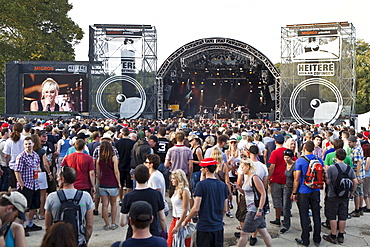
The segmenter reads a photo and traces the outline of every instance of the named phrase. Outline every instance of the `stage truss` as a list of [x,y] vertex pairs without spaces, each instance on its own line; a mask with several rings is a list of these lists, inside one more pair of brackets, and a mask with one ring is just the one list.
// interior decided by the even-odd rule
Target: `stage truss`
[[[157,110],[156,105],[157,92],[156,83],[157,59],[157,36],[156,27],[149,25],[126,25],[104,24],[96,24],[89,27],[89,36],[90,42],[89,46],[90,78],[90,115],[103,115],[111,118],[115,117],[118,118],[119,112],[115,111],[108,113],[100,103],[100,99],[96,98],[97,90],[102,91],[101,84],[107,80],[110,76],[115,76],[121,80],[126,77],[118,77],[124,74],[131,77],[141,85],[135,89],[138,93],[143,87],[145,91],[145,108],[139,112],[130,114],[133,118],[142,117],[154,118]],[[128,60],[131,67],[124,69]]]
[[[356,95],[355,88],[356,77],[355,68],[355,46],[356,40],[354,27],[351,23],[345,22],[334,22],[330,23],[321,23],[311,24],[289,25],[281,28],[281,83],[279,92],[283,92],[280,97],[281,101],[280,121],[295,121],[305,124],[316,124],[320,122],[333,123],[338,119],[348,118],[353,114]],[[319,109],[325,103],[327,108]]]
[[[274,81],[274,94],[276,99],[275,102],[275,110],[278,114],[278,110],[280,107],[280,103],[278,97],[279,93],[280,75],[276,68],[266,56],[253,47],[245,43],[233,39],[225,38],[204,38],[189,43],[179,48],[167,58],[161,66],[157,73],[157,86],[158,90],[157,107],[157,114],[159,118],[163,118],[164,108],[164,99],[163,95],[164,87],[164,78],[173,72],[174,65],[179,63],[184,72],[189,64],[203,56],[206,52],[221,51],[229,52],[231,54],[247,58],[249,62],[249,66],[256,66],[257,62],[263,64],[265,69],[261,71],[261,80],[265,80],[268,74],[272,76]],[[236,78],[222,78],[231,80]],[[279,117],[277,113],[275,116]]]

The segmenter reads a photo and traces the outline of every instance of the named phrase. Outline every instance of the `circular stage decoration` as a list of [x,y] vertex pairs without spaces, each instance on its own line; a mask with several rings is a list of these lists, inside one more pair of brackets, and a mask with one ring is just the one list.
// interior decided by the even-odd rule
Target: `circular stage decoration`
[[[343,99],[341,94],[338,88],[334,84],[327,80],[320,78],[312,78],[301,82],[296,86],[292,92],[289,103],[290,111],[293,118],[297,121],[302,124],[309,124],[330,123],[334,123],[339,116],[343,107]],[[306,93],[310,91],[310,87],[318,87],[317,91],[314,97],[311,94],[311,97]],[[308,100],[310,106],[302,106],[302,99]],[[301,106],[304,110],[297,110],[297,106]],[[307,119],[312,119],[312,122],[308,122]]]
[[99,110],[105,118],[111,118],[120,118],[137,118],[141,115],[144,110],[146,103],[146,96],[145,92],[143,88],[138,81],[131,77],[126,75],[122,75],[118,76],[113,76],[106,79],[99,87],[96,94],[96,103]]

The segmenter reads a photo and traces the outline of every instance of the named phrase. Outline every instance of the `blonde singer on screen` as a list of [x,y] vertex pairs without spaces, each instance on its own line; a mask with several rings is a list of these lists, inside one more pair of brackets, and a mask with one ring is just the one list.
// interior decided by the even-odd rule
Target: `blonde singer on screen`
[[69,109],[65,109],[61,106],[56,103],[56,99],[58,95],[59,91],[59,86],[57,82],[53,79],[52,78],[48,78],[42,83],[41,88],[41,100],[33,101],[30,106],[30,111],[53,111],[51,112],[60,111],[69,111]]

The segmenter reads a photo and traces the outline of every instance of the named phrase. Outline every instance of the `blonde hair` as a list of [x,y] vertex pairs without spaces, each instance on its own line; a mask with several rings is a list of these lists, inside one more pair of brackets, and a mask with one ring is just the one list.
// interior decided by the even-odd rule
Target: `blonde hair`
[[240,163],[240,165],[246,166],[247,164],[250,168],[249,169],[248,175],[253,174],[255,171],[255,166],[252,160],[248,158],[244,159],[242,159]]
[[211,158],[215,159],[218,162],[216,172],[221,168],[223,163],[224,163],[221,150],[217,147],[214,147],[212,150],[210,157]]
[[185,188],[189,188],[189,184],[184,171],[180,169],[177,169],[171,173],[171,176],[174,176],[177,181],[178,182],[175,190],[177,193],[180,199],[182,199],[182,194]]
[[212,136],[208,136],[205,140],[203,144],[203,150],[205,150],[205,149],[208,145],[210,146],[214,146],[215,142],[215,138]]
[[291,149],[290,146],[292,141],[295,141],[296,143],[295,148],[296,149],[292,150],[295,156],[298,152],[298,148],[297,141],[296,141],[292,138],[288,138],[285,142],[283,146],[284,147],[289,148],[287,149]]
[[57,95],[59,91],[59,86],[57,82],[53,79],[52,78],[48,78],[44,80],[41,86],[41,88],[42,100],[44,97],[44,89],[46,88],[50,88],[51,90],[55,90]]

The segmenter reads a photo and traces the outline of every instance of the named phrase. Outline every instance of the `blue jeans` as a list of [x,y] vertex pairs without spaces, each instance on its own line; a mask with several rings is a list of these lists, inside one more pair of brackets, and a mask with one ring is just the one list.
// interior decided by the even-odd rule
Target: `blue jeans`
[[168,167],[164,167],[164,163],[160,163],[159,168],[158,166],[158,171],[159,171],[163,174],[166,186],[166,189],[169,189],[169,185],[170,181],[169,174],[170,174],[169,169]]
[[198,172],[193,172],[192,175],[190,182],[190,184],[192,191],[195,191],[195,188],[198,182],[200,181],[201,171],[196,171]]
[[301,237],[304,245],[309,245],[310,241],[309,240],[310,235],[309,230],[310,221],[309,214],[309,208],[311,205],[311,208],[313,219],[314,226],[313,229],[314,230],[313,235],[313,239],[315,243],[321,243],[321,235],[320,237],[321,229],[320,204],[320,191],[315,191],[310,193],[298,193],[298,204],[301,226],[302,230]]

